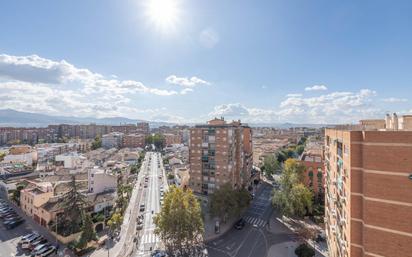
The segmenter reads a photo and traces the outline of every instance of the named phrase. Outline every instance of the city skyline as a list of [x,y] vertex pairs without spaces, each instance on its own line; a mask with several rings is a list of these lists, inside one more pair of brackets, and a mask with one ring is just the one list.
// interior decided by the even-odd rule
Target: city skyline
[[155,0],[150,2],[136,1],[83,2],[57,3],[46,1],[31,3],[16,1],[1,4],[3,12],[0,22],[3,33],[0,39],[0,104],[3,109],[9,108],[21,111],[63,116],[90,117],[124,117],[135,119],[184,123],[195,123],[221,116],[250,123],[356,123],[359,119],[381,117],[387,112],[412,113],[409,88],[412,81],[408,73],[412,58],[410,47],[411,37],[408,28],[412,21],[409,12],[411,4],[402,0],[395,4],[347,2],[334,5],[321,1],[299,4],[290,2],[268,1],[253,4],[246,1],[231,2],[203,1],[192,2],[180,0],[161,2]]

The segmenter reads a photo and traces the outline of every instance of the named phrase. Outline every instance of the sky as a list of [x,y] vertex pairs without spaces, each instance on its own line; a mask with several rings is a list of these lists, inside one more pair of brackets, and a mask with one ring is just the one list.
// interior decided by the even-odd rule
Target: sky
[[175,122],[203,122],[214,117],[237,119],[250,123],[356,123],[359,119],[381,118],[388,112],[412,114],[412,1],[354,0],[343,1],[333,0],[263,0],[259,1],[241,0],[110,0],[32,1],[15,0],[0,2],[0,108],[62,116],[95,117],[110,117],[119,116],[136,119]]

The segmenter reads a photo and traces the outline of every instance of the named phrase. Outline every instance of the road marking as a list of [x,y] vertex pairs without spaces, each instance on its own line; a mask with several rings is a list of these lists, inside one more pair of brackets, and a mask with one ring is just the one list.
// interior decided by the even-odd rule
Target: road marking
[[259,227],[264,227],[264,226],[266,223],[266,221],[256,217],[247,216],[245,217],[244,218],[244,219],[247,223],[257,225]]

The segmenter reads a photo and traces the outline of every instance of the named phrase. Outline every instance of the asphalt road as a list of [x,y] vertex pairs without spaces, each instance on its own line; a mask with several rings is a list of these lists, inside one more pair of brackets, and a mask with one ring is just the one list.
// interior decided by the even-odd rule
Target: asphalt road
[[247,224],[242,230],[237,230],[233,228],[221,237],[217,239],[207,243],[207,247],[210,257],[267,257],[270,245],[293,240],[294,236],[292,232],[279,231],[274,233],[270,231],[268,222],[274,211],[274,210],[270,202],[272,186],[266,184],[262,184],[256,193],[255,198],[246,212],[243,217],[246,220]]
[[[160,191],[162,185],[164,192],[167,188],[167,185],[161,157],[160,153],[148,152],[147,154],[150,158],[150,165],[147,165],[143,175],[143,177],[148,177],[147,188],[143,188],[143,195],[139,204],[145,203],[145,211],[140,213],[144,215],[144,226],[140,233],[140,237],[137,254],[136,256],[150,256],[150,253],[154,250],[162,247],[160,239],[154,233],[155,226],[153,222],[153,217],[161,211],[160,198],[161,198]],[[143,178],[142,183],[145,183]]]

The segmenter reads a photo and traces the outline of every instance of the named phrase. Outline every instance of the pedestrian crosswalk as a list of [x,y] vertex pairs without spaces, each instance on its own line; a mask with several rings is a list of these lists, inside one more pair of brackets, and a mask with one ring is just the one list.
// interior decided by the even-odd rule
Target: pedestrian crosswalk
[[158,242],[160,242],[160,238],[156,235],[153,233],[147,233],[149,234],[144,234],[141,238],[141,244],[154,244]]
[[245,221],[250,224],[253,224],[259,227],[263,227],[265,226],[267,222],[266,221],[255,217],[249,216],[245,217],[244,216]]

